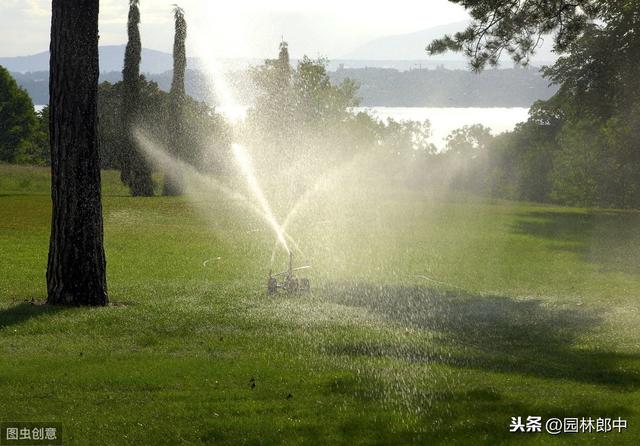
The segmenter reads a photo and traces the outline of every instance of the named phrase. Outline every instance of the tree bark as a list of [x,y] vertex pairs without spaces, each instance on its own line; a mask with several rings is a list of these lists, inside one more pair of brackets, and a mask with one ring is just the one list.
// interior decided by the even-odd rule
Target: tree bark
[[106,263],[103,242],[103,231],[100,170],[97,133],[97,96],[99,69],[98,54],[98,24],[99,0],[52,0],[52,13],[50,57],[50,128],[52,187],[52,223],[47,274],[48,303],[59,305],[82,305],[99,306],[108,304],[106,280]]

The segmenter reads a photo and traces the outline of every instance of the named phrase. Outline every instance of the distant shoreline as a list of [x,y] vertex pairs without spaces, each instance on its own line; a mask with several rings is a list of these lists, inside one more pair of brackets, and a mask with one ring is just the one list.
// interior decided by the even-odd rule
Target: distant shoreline
[[[516,69],[488,70],[479,75],[463,70],[450,70],[446,69],[402,71],[382,68],[345,69],[328,72],[331,82],[336,85],[348,79],[356,83],[361,106],[372,107],[440,107],[445,108],[494,107],[531,107],[537,100],[547,100],[556,93],[557,87],[549,85],[549,80],[542,77],[538,71],[531,69]],[[48,103],[48,73],[41,72],[25,74],[12,73],[19,85],[27,90],[35,104]],[[227,83],[240,103],[253,104],[255,88],[250,73],[244,69],[225,74]],[[216,100],[211,91],[209,75],[200,71],[187,71],[185,84],[188,95],[195,99],[213,105]],[[157,83],[161,90],[169,91],[173,74],[169,71],[161,74],[145,74],[147,79]],[[115,83],[121,81],[121,72],[114,72],[100,74],[100,82]]]

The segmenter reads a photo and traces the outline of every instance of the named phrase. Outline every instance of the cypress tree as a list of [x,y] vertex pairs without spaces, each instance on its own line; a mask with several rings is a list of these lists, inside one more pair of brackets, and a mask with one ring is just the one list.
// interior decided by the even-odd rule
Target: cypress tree
[[273,101],[271,105],[270,132],[275,136],[282,141],[290,140],[296,119],[293,103],[294,99],[292,88],[293,72],[290,63],[290,59],[288,47],[288,43],[283,40],[280,44],[278,58],[270,61],[275,70],[274,75],[274,84]]
[[123,133],[124,137],[121,158],[121,180],[128,185],[133,196],[153,196],[154,192],[150,168],[142,155],[138,150],[133,135],[133,131],[138,121],[140,112],[139,108],[140,100],[140,79],[141,41],[139,29],[140,17],[139,0],[130,0],[130,6],[128,18],[128,42],[126,47],[123,72],[123,88],[122,117]]
[[277,65],[281,73],[284,80],[288,83],[291,73],[290,58],[288,48],[288,44],[286,41],[282,41],[279,46],[279,55],[277,61]]
[[[177,6],[174,9],[175,31],[173,55],[173,78],[170,92],[169,139],[169,146],[175,156],[179,158],[184,150],[183,125],[183,113],[185,94],[185,74],[187,61],[186,56],[186,48],[187,24],[184,15],[184,10]],[[178,173],[174,172],[173,174],[166,177],[163,190],[163,195],[181,195],[183,190],[182,179]]]

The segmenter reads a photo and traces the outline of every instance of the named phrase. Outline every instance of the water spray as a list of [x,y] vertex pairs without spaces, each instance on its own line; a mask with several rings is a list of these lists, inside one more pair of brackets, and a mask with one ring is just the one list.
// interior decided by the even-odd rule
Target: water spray
[[[234,143],[230,146],[237,165],[245,179],[249,190],[253,196],[258,209],[253,209],[264,218],[275,234],[277,248],[278,244],[289,256],[289,264],[286,271],[276,274],[269,273],[268,288],[268,294],[275,294],[281,289],[289,293],[308,291],[310,287],[308,278],[296,278],[295,272],[310,268],[310,266],[294,268],[292,246],[297,252],[301,252],[296,242],[286,232],[286,225],[281,225],[272,210],[271,206],[258,182],[249,153],[243,145],[238,143]],[[209,75],[208,78],[221,106],[234,106],[238,104],[231,88],[227,84],[224,76],[218,66],[216,58],[211,54],[209,48],[199,47],[198,51],[200,59]],[[144,138],[138,135],[139,142],[144,143]],[[217,185],[222,189],[228,189],[219,184]],[[206,39],[196,39],[196,41],[206,41]],[[272,263],[275,252],[275,248],[272,257]],[[140,144],[144,146],[149,146],[149,144]],[[231,195],[237,194],[234,190]],[[166,169],[167,173],[172,170]],[[208,10],[212,13],[213,9]]]
[[[268,285],[268,294],[272,295],[277,293],[280,288],[288,293],[307,292],[310,288],[310,284],[308,278],[297,278],[294,272],[310,268],[310,266],[306,266],[295,268],[293,266],[293,253],[287,243],[286,235],[284,226],[279,224],[263,192],[258,183],[249,155],[244,147],[239,144],[232,144],[232,150],[235,157],[251,191],[256,198],[274,232],[275,232],[277,241],[287,253],[289,256],[288,270],[274,275],[270,270]],[[281,277],[283,278],[280,283],[277,279]]]

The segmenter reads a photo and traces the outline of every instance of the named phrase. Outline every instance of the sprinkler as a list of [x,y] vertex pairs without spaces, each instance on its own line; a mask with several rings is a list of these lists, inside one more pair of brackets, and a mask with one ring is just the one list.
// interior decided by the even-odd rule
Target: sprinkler
[[311,268],[310,266],[306,266],[295,268],[293,268],[293,255],[290,251],[289,256],[289,265],[287,271],[275,274],[269,273],[268,288],[268,294],[272,295],[277,293],[279,289],[283,289],[286,293],[308,292],[310,289],[310,281],[306,278],[297,278],[294,273],[297,271],[303,270]]

